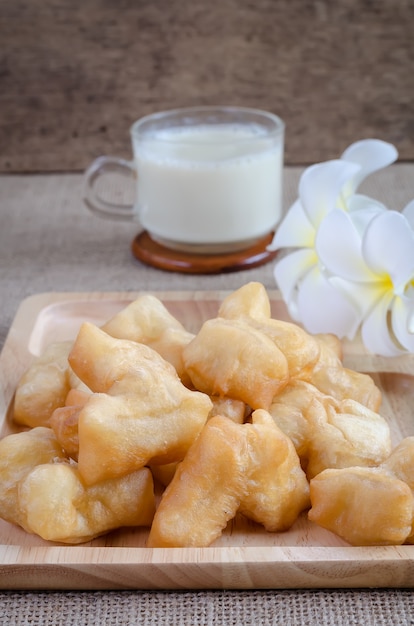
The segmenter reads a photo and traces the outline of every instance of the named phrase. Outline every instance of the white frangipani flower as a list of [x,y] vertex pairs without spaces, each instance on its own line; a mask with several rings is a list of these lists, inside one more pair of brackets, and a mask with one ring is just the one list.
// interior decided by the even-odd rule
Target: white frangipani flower
[[346,296],[353,304],[354,309],[357,313],[354,333],[361,323],[361,335],[364,343],[368,350],[386,356],[391,356],[414,351],[414,336],[411,326],[414,313],[414,230],[404,214],[389,210],[380,212],[374,217],[366,221],[364,230],[359,230],[354,221],[354,215],[336,210],[329,215],[319,229],[315,246],[319,259],[323,263],[331,285]]
[[364,177],[396,161],[397,152],[394,146],[378,140],[364,140],[351,145],[338,160],[317,164],[306,169],[300,180],[297,199],[279,226],[271,245],[272,249],[292,249],[275,264],[275,278],[292,318],[301,323],[310,332],[331,332],[340,337],[354,338],[359,326],[364,344],[371,351],[387,357],[414,350],[414,200],[400,213],[388,210],[383,204],[371,198],[355,193]]
[[[292,318],[303,323],[312,332],[333,332],[338,334],[343,327],[352,324],[354,313],[352,307],[345,298],[331,287],[320,267],[315,249],[315,241],[317,230],[328,213],[336,208],[345,206],[344,187],[360,170],[359,165],[340,160],[336,160],[312,166],[306,169],[299,182],[299,197],[289,210],[286,216],[277,229],[271,248],[292,248],[296,249],[277,263],[274,271],[276,280]],[[330,300],[330,306],[337,310],[337,316],[329,315],[328,320],[324,315],[327,309],[321,310],[320,305],[321,300]]]

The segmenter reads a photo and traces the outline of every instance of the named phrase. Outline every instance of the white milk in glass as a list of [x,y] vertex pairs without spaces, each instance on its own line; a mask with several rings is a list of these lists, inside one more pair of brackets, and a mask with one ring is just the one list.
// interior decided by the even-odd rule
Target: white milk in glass
[[155,137],[140,138],[135,147],[135,157],[138,174],[138,207],[141,224],[154,236],[171,246],[184,247],[180,244],[227,244],[232,241],[234,249],[245,246],[270,232],[281,218],[281,200],[283,147],[264,134],[260,126],[241,124],[205,125],[159,130]]

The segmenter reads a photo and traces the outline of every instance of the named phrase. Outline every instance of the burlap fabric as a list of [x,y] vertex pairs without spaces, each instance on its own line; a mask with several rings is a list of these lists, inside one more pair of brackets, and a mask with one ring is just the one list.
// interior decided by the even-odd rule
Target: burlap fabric
[[[101,219],[88,213],[82,202],[82,176],[78,174],[54,175],[0,176],[0,346],[2,346],[20,302],[29,295],[49,291],[106,291],[235,289],[249,280],[260,280],[267,288],[275,288],[272,263],[257,268],[233,273],[201,276],[165,272],[140,264],[131,254],[130,243],[139,226]],[[252,624],[350,625],[354,624],[408,626],[414,623],[414,597],[410,590],[389,589],[385,590],[344,590],[145,592],[136,591],[114,592],[0,592],[0,625],[45,626],[103,624],[125,625],[142,624],[191,625]],[[381,200],[390,208],[401,209],[414,195],[414,165],[402,163],[389,168],[366,181],[362,190]],[[288,168],[285,172],[284,204],[286,209],[296,197],[301,168]],[[118,197],[121,192],[115,185],[107,190]]]
[[288,626],[411,626],[414,622],[414,595],[411,591],[383,590],[300,590],[296,591],[245,591],[163,592],[76,592],[20,593],[12,592],[0,594],[0,623],[9,626],[94,626],[98,625],[125,626]]

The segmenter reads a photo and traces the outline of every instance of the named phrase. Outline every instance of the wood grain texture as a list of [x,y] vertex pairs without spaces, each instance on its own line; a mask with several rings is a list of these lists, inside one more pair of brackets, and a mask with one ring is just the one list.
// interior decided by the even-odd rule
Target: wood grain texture
[[274,231],[256,241],[246,249],[219,254],[200,254],[170,249],[152,239],[148,231],[143,231],[134,238],[131,247],[133,253],[136,258],[146,264],[167,271],[177,272],[189,274],[213,274],[233,272],[260,266],[273,260],[278,254],[278,250],[267,250],[274,237]]
[[[0,589],[251,589],[405,587],[414,587],[414,545],[394,546],[352,547],[335,535],[309,522],[304,513],[290,529],[283,533],[268,533],[260,526],[240,516],[231,521],[222,536],[209,548],[146,548],[147,529],[120,529],[79,546],[67,546],[47,542],[0,519]],[[73,338],[82,322],[86,319],[100,325],[139,295],[133,292],[86,293],[46,293],[30,297],[21,304],[0,357],[0,438],[17,430],[12,418],[12,398],[17,381],[34,356],[42,353],[49,342]],[[413,434],[412,407],[414,402],[413,357],[381,360],[366,354],[360,343],[344,344],[346,365],[369,367],[384,396],[383,413],[390,423],[393,443]],[[175,317],[192,332],[196,332],[204,320],[215,316],[222,299],[228,292],[217,291],[167,292],[155,292]],[[289,320],[287,312],[278,292],[269,290],[273,316]]]
[[412,111],[414,88],[413,0],[338,0],[255,0],[153,0],[85,0],[79,3],[68,0],[0,0],[0,172],[84,170],[94,157],[107,153],[130,158],[129,126],[138,117],[157,110],[201,104],[231,104],[263,108],[279,114],[286,122],[286,164],[305,164],[338,156],[351,142],[371,135],[396,144],[401,160],[414,160],[414,121]]

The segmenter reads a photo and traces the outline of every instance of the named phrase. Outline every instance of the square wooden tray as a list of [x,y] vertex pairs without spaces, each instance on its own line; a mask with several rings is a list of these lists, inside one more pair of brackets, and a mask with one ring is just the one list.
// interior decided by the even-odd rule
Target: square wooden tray
[[[266,532],[259,526],[241,517],[231,522],[221,538],[208,548],[146,549],[147,530],[122,529],[80,546],[69,546],[49,543],[0,519],[0,589],[219,589],[409,587],[414,586],[414,546],[354,548],[334,535],[310,523],[304,514],[288,532],[275,534]],[[12,418],[13,396],[17,381],[34,356],[40,354],[49,342],[74,338],[81,323],[86,320],[100,325],[138,296],[138,292],[122,293],[50,293],[33,296],[23,301],[17,313],[0,356],[0,437],[17,430]],[[382,414],[389,420],[394,444],[414,432],[414,355],[391,359],[380,358],[366,353],[359,341],[344,343],[345,365],[361,371],[370,372],[383,393]],[[171,312],[192,332],[196,332],[204,320],[216,316],[219,304],[226,292],[155,292]],[[289,320],[285,307],[277,291],[269,292],[273,316]]]

